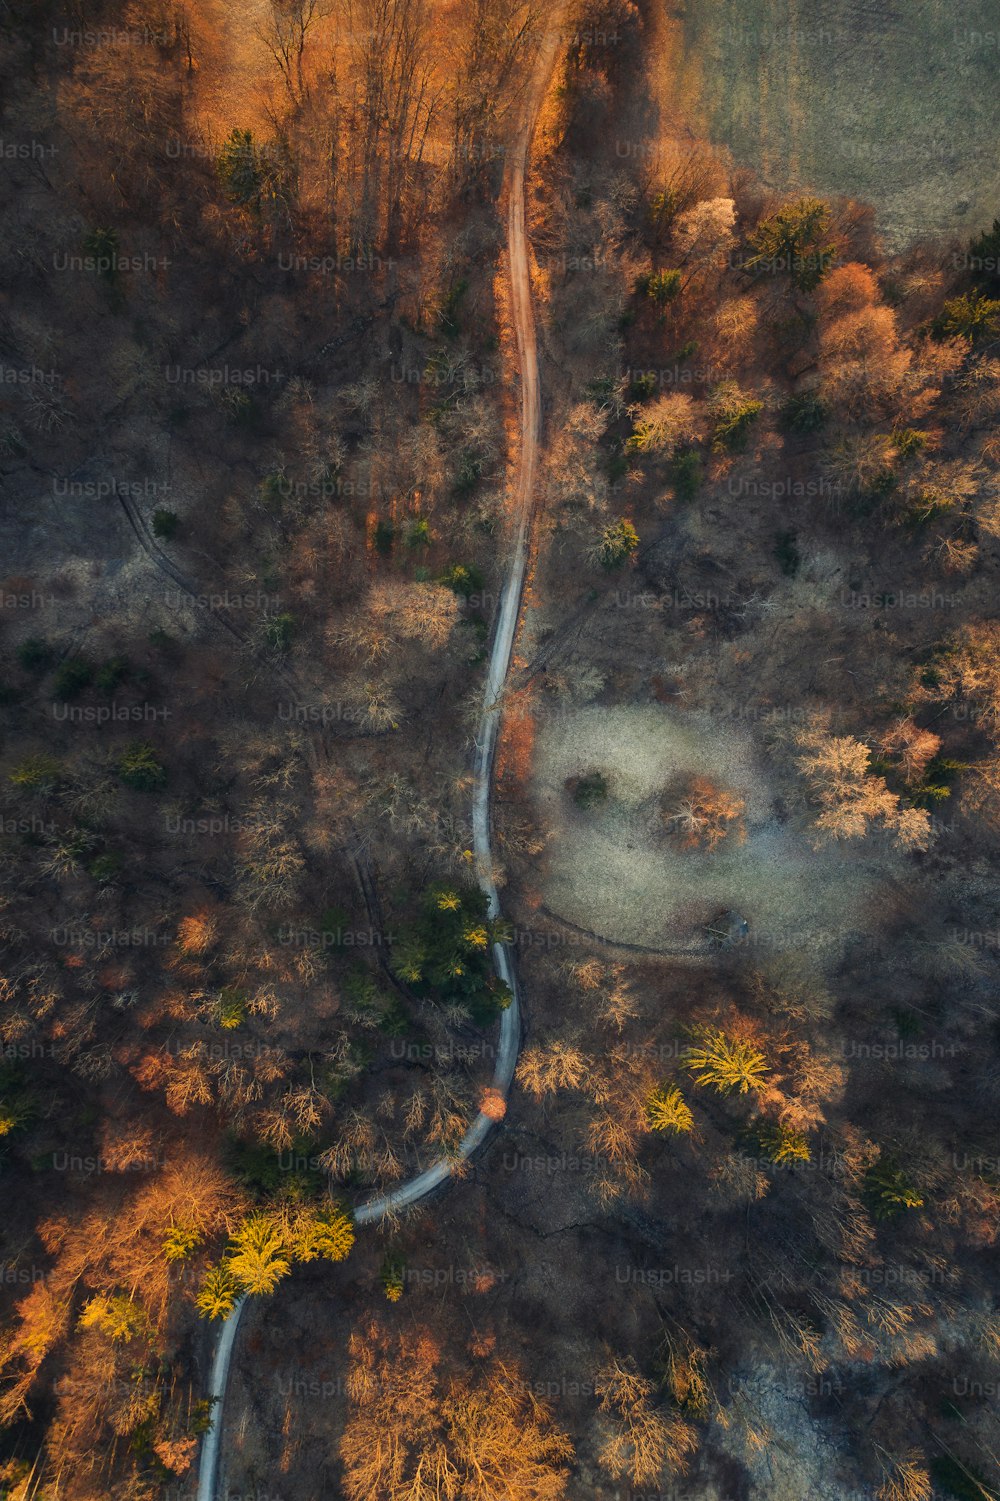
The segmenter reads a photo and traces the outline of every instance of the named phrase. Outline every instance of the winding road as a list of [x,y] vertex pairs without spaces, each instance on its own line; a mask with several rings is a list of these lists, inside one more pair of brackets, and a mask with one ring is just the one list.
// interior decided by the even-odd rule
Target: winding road
[[[541,430],[541,398],[525,216],[525,182],[531,141],[559,48],[560,32],[552,27],[543,34],[524,107],[522,122],[513,142],[508,163],[508,251],[511,303],[522,391],[521,438],[513,506],[514,536],[487,672],[482,713],[474,751],[473,840],[477,877],[492,919],[500,916],[500,902],[494,880],[490,828],[490,806],[494,761],[504,688],[510,668],[528,562],[530,525]],[[225,1395],[239,1321],[248,1299],[241,1298],[223,1324],[213,1360],[209,1393],[215,1404],[213,1423],[204,1440],[200,1454],[197,1501],[214,1501],[219,1467]],[[498,977],[509,987],[513,1000],[501,1016],[499,1045],[492,1086],[506,1098],[515,1072],[521,1036],[520,1006],[512,952],[508,944],[493,945],[493,961]],[[457,1161],[443,1158],[405,1184],[354,1209],[355,1224],[367,1225],[421,1200],[452,1176]],[[496,1124],[495,1117],[479,1113],[458,1147],[457,1162],[466,1160],[482,1145]]]

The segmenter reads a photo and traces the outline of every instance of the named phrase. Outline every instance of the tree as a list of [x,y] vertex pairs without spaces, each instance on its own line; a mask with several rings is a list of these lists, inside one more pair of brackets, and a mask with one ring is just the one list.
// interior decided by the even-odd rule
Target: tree
[[321,5],[319,0],[270,0],[263,20],[254,28],[276,63],[293,107],[301,106],[307,97],[309,90],[304,63],[308,37],[317,19],[326,14],[326,7]]
[[639,542],[638,534],[630,521],[626,518],[620,518],[617,522],[611,523],[604,529],[600,541],[595,550],[597,562],[610,572],[623,566],[637,549]]
[[437,1501],[461,1496],[469,1501],[556,1501],[566,1493],[566,1462],[574,1452],[567,1436],[554,1426],[549,1408],[535,1397],[519,1369],[498,1362],[473,1374],[466,1363],[454,1374],[445,1365],[441,1350],[427,1330],[419,1328],[393,1334],[373,1321],[364,1332],[351,1335],[348,1385],[351,1407],[340,1445],[347,1501],[369,1501],[373,1497],[392,1497],[394,1501]]
[[884,1156],[868,1170],[864,1185],[865,1198],[875,1218],[881,1220],[893,1219],[905,1210],[924,1206],[924,1198],[902,1167],[890,1157]]
[[87,1329],[98,1329],[115,1343],[126,1343],[134,1339],[146,1336],[150,1331],[148,1316],[141,1305],[125,1294],[99,1295],[88,1300],[80,1316],[80,1327]]
[[934,1490],[931,1479],[919,1455],[912,1453],[901,1459],[894,1458],[877,1445],[884,1480],[877,1491],[877,1501],[932,1501]]
[[364,250],[377,245],[394,249],[409,226],[416,208],[415,194],[428,132],[441,100],[433,91],[427,15],[424,0],[344,0],[344,17],[351,50],[349,118],[353,121],[347,146],[354,199],[350,215],[354,248]]
[[598,1453],[598,1462],[615,1480],[626,1475],[635,1487],[654,1486],[666,1470],[672,1473],[683,1472],[697,1447],[695,1431],[678,1416],[666,1413],[654,1406],[655,1384],[641,1374],[630,1356],[625,1360],[614,1359],[599,1370],[595,1378],[594,1390],[600,1401],[600,1411],[605,1414],[604,1435]]
[[736,381],[720,382],[713,390],[709,399],[709,410],[714,422],[712,445],[714,451],[740,451],[745,447],[752,425],[764,409],[764,403],[752,397],[740,388]]
[[699,1043],[684,1052],[685,1063],[695,1076],[695,1082],[700,1087],[711,1087],[724,1094],[735,1092],[743,1094],[760,1089],[769,1070],[766,1057],[761,1050],[748,1041],[729,1036],[717,1028],[709,1028],[702,1033]]
[[753,1129],[754,1143],[761,1156],[778,1166],[797,1161],[808,1162],[812,1157],[805,1133],[780,1123],[762,1123]]
[[674,230],[674,245],[685,258],[697,264],[715,264],[728,254],[733,243],[736,212],[734,199],[726,197],[717,197],[702,201],[678,217]]
[[453,82],[449,101],[452,123],[452,168],[457,179],[477,179],[487,174],[503,152],[501,134],[516,97],[521,64],[537,15],[535,5],[524,0],[470,0],[458,13],[459,28],[449,72]]
[[151,792],[160,790],[166,784],[166,771],[159,761],[154,747],[148,743],[133,743],[123,753],[118,764],[118,773],[121,780],[129,787],[136,791]]
[[919,784],[923,779],[928,767],[938,754],[942,743],[940,736],[929,730],[921,728],[912,719],[903,718],[882,736],[880,747],[884,753],[894,758],[906,783],[912,785]]
[[681,447],[696,442],[700,434],[701,425],[695,401],[685,393],[673,392],[661,396],[637,417],[627,446],[630,451],[671,456]]
[[824,400],[847,415],[857,416],[885,408],[897,398],[902,389],[912,363],[911,352],[900,346],[895,316],[889,308],[882,306],[865,306],[856,311],[847,312],[823,325],[820,337],[820,367]]
[[879,286],[874,273],[868,266],[858,262],[848,262],[831,270],[816,289],[814,294],[817,311],[822,319],[832,320],[851,313],[855,313],[880,301]]
[[787,274],[799,291],[812,292],[831,268],[836,251],[836,245],[827,239],[831,217],[829,205],[818,199],[802,198],[782,207],[777,214],[763,221],[748,239],[752,253],[745,262],[745,269],[753,275]]
[[946,301],[933,326],[934,336],[941,340],[958,337],[964,338],[975,344],[985,339],[995,338],[1000,331],[1000,299],[990,299],[976,291]]
[[585,1085],[590,1069],[589,1060],[576,1046],[563,1040],[557,1039],[547,1044],[536,1044],[522,1053],[517,1070],[518,1081],[534,1098],[539,1099],[563,1089],[579,1090]]
[[891,831],[896,843],[903,849],[926,848],[931,838],[929,814],[924,810],[903,805],[900,798],[889,790],[883,778],[872,773],[870,767],[871,754],[867,744],[852,737],[834,737],[825,732],[821,724],[816,722],[797,735],[797,743],[805,752],[796,762],[806,777],[814,800],[821,809],[816,825],[820,839],[850,840],[865,837],[874,825],[879,824]]
[[693,1128],[693,1115],[677,1086],[663,1086],[653,1091],[646,1102],[646,1116],[650,1131],[669,1132],[676,1134],[688,1134]]
[[223,1262],[207,1269],[196,1299],[196,1307],[201,1316],[211,1320],[228,1317],[234,1310],[237,1299],[241,1292],[240,1286],[230,1267]]
[[702,849],[712,852],[730,835],[736,843],[743,843],[747,836],[742,817],[745,807],[745,800],[701,775],[692,778],[681,801],[664,815],[668,829],[684,850]]
[[286,1241],[280,1225],[270,1213],[257,1211],[244,1218],[233,1233],[227,1253],[227,1269],[244,1291],[254,1294],[265,1294],[273,1292],[279,1281],[290,1273],[291,1268]]
[[291,1216],[288,1239],[295,1259],[302,1262],[310,1262],[319,1258],[333,1262],[340,1262],[348,1256],[354,1243],[355,1235],[353,1221],[340,1205],[334,1204],[320,1207],[310,1205],[298,1207]]

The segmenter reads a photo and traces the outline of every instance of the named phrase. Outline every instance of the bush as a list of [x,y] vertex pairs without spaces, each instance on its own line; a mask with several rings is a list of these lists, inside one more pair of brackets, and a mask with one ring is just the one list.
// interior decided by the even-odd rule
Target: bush
[[680,294],[682,278],[679,270],[649,272],[639,277],[636,283],[636,293],[645,296],[659,307],[664,308]]
[[40,638],[30,637],[20,644],[17,650],[17,656],[20,666],[28,671],[38,673],[45,671],[52,663],[54,653],[52,647],[44,640]]
[[166,540],[172,539],[178,530],[180,519],[176,513],[166,508],[158,508],[153,512],[152,525],[154,536]]
[[117,259],[120,248],[120,241],[117,231],[113,229],[96,228],[85,237],[83,246],[85,255],[94,260],[97,273],[101,278],[109,282],[115,282],[118,274]]
[[9,779],[12,784],[25,790],[35,792],[47,792],[53,790],[57,784],[61,773],[61,764],[52,757],[42,754],[35,754],[27,757],[16,765],[9,774]]
[[793,577],[797,574],[801,561],[801,557],[797,545],[796,533],[789,531],[783,531],[777,534],[775,545],[775,555],[782,573],[788,577]]
[[675,497],[680,502],[690,502],[695,498],[702,484],[703,470],[701,458],[695,450],[689,450],[675,456],[670,465],[669,473]]
[[56,698],[62,701],[67,701],[78,695],[93,679],[93,667],[86,659],[77,656],[68,658],[58,667],[54,681],[53,690]]
[[792,395],[783,405],[780,412],[780,422],[788,432],[806,434],[820,430],[827,420],[828,409],[816,391],[805,391]]
[[968,256],[969,268],[980,290],[1000,292],[1000,219],[994,219],[992,229],[970,242]]
[[450,566],[440,578],[438,582],[467,600],[482,590],[484,581],[481,573],[473,565],[455,564]]
[[570,778],[567,784],[575,803],[584,810],[590,810],[602,805],[608,798],[608,781],[601,771],[593,771],[576,778]]
[[118,773],[121,780],[130,788],[137,791],[150,792],[160,790],[166,783],[166,771],[158,761],[154,748],[149,743],[134,743],[123,753],[118,765]]
[[98,691],[106,695],[111,695],[125,678],[129,670],[129,664],[125,658],[116,657],[108,659],[97,671],[94,682]]
[[294,632],[295,621],[293,615],[289,613],[284,613],[266,621],[264,629],[265,640],[272,649],[281,652],[285,652],[289,650]]
[[468,282],[464,279],[459,279],[449,290],[443,299],[439,316],[439,326],[442,332],[449,338],[456,338],[460,332],[459,313],[460,307],[468,288]]

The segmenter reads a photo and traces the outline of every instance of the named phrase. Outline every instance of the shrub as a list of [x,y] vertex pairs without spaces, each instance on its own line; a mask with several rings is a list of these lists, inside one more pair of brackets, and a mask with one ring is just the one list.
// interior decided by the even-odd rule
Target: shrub
[[608,783],[603,773],[599,771],[592,771],[578,778],[571,778],[568,783],[574,802],[583,809],[589,810],[601,805],[606,801],[608,793]]
[[53,690],[57,700],[67,701],[75,697],[91,682],[93,675],[93,667],[86,659],[76,656],[69,657],[60,664],[55,676]]
[[438,582],[467,600],[482,590],[484,581],[481,573],[474,566],[456,563],[450,566],[440,578]]
[[126,676],[129,670],[129,664],[125,658],[115,657],[109,659],[98,668],[94,681],[95,688],[103,694],[111,696]]
[[816,391],[811,390],[794,394],[784,403],[780,411],[780,420],[784,428],[789,432],[807,434],[819,430],[827,421],[828,409]]
[[57,784],[61,773],[61,764],[52,757],[39,753],[27,757],[15,765],[9,774],[9,779],[13,785],[34,792],[47,792],[53,790]]
[[39,673],[45,671],[51,664],[54,655],[52,647],[44,640],[40,638],[31,637],[22,642],[17,649],[17,656],[19,664],[27,671]]
[[154,536],[167,540],[172,539],[177,532],[181,520],[176,513],[166,508],[158,508],[153,512],[152,527]]
[[294,631],[295,622],[293,614],[284,613],[266,621],[264,629],[265,641],[272,649],[281,652],[287,652],[290,647]]
[[108,282],[115,282],[118,274],[117,259],[120,248],[120,240],[116,229],[96,228],[85,237],[83,246],[85,255],[94,260],[96,273]]
[[136,791],[149,792],[160,790],[166,783],[166,771],[157,759],[155,750],[149,743],[133,743],[126,750],[118,763],[118,774],[125,785]]
[[995,219],[992,228],[970,242],[968,254],[968,262],[969,268],[980,290],[1000,291],[1000,219]]
[[701,458],[695,450],[689,450],[674,457],[670,466],[669,473],[675,497],[678,501],[687,503],[695,498],[702,484],[703,470]]

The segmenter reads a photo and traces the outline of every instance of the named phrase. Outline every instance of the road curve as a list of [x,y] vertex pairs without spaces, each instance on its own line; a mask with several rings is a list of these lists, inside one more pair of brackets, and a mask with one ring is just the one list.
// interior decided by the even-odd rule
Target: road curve
[[[474,750],[473,843],[478,880],[492,919],[500,916],[500,902],[494,880],[490,828],[490,797],[502,697],[511,662],[528,560],[530,521],[537,469],[542,417],[535,323],[531,295],[529,252],[525,223],[525,181],[531,140],[559,47],[560,33],[554,29],[544,32],[522,119],[511,153],[508,174],[508,252],[512,319],[514,324],[522,392],[521,441],[513,508],[514,542],[487,669],[482,716]],[[480,1112],[461,1141],[455,1158],[442,1159],[398,1188],[365,1202],[353,1211],[356,1225],[370,1224],[427,1196],[451,1176],[457,1163],[470,1157],[484,1142],[497,1121]],[[238,1326],[247,1298],[242,1297],[222,1325],[212,1364],[209,1394],[215,1404],[212,1424],[203,1441],[199,1462],[197,1501],[214,1501],[221,1446],[223,1405]],[[511,1005],[501,1013],[499,1045],[492,1086],[506,1098],[514,1075],[521,1037],[520,1003],[510,946],[500,943],[492,945],[495,972],[512,993]]]

